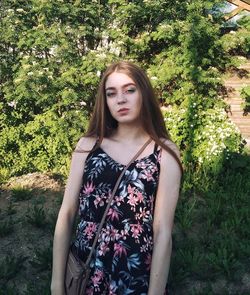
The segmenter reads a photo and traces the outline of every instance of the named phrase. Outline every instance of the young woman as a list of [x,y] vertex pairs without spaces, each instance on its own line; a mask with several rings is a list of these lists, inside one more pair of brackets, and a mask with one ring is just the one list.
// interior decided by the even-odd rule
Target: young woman
[[169,138],[162,115],[149,80],[141,68],[129,62],[122,61],[108,67],[102,78],[97,95],[96,103],[88,131],[84,137],[80,139],[73,154],[69,177],[67,183],[63,201],[58,217],[54,236],[52,281],[51,285],[52,295],[65,295],[64,282],[66,262],[71,240],[72,228],[77,210],[81,218],[77,228],[76,237],[71,246],[72,251],[81,259],[85,261],[88,255],[100,221],[117,178],[125,166],[146,141],[152,140],[137,159],[131,163],[122,179],[109,210],[97,244],[96,249],[91,261],[91,273],[85,294],[120,295],[130,294],[139,295],[160,295],[165,294],[170,262],[172,243],[171,236],[175,210],[179,194],[179,188],[182,171],[177,147]]

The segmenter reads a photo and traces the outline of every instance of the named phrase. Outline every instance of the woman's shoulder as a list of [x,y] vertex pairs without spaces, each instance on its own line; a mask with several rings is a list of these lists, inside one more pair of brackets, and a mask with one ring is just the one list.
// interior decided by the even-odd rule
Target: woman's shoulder
[[[180,160],[180,151],[178,147],[172,140],[164,138],[162,138],[160,139],[162,143],[163,143],[165,147],[173,151]],[[165,150],[164,148],[164,152],[168,152]]]
[[81,137],[77,143],[75,148],[74,152],[87,152],[91,151],[95,144],[96,144],[97,138],[95,137]]
[[165,171],[171,170],[171,173],[174,173],[175,170],[178,175],[179,175],[180,172],[180,176],[183,172],[183,169],[181,161],[180,151],[177,145],[172,141],[169,139],[164,139],[166,138],[162,139],[161,139],[163,146],[161,160],[161,166]]

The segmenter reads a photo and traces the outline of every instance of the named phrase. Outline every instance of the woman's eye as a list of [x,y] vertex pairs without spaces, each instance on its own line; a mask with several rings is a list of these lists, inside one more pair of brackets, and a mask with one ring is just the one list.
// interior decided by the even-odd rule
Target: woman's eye
[[113,92],[107,92],[106,95],[108,97],[112,97],[116,94]]
[[134,88],[130,88],[125,91],[127,93],[133,93],[137,90]]

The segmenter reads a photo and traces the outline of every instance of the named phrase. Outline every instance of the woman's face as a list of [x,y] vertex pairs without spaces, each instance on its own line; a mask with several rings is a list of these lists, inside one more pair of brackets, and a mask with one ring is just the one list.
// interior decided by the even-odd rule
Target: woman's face
[[140,111],[141,110],[142,100],[140,93],[134,82],[130,77],[125,74],[117,72],[113,72],[113,73],[109,75],[106,81],[105,87],[105,91],[107,104],[111,114],[115,120],[119,123],[138,123]]

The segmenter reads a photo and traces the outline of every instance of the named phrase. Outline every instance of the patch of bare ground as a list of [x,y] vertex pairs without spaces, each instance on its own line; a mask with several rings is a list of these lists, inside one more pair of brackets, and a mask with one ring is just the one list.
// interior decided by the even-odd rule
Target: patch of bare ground
[[[50,274],[50,263],[51,257],[47,254],[38,255],[38,251],[50,252],[52,248],[52,241],[55,222],[62,198],[64,187],[62,181],[49,174],[33,173],[17,177],[13,177],[1,187],[0,196],[0,219],[2,223],[9,221],[12,225],[8,232],[0,236],[0,262],[2,263],[8,257],[23,258],[24,262],[17,266],[13,266],[11,270],[17,273],[8,279],[2,277],[7,274],[0,270],[0,284],[1,288],[8,286],[12,287],[15,286],[16,294],[23,294],[27,289],[27,284],[40,284],[44,277],[48,278]],[[34,267],[34,262],[39,264]],[[16,196],[14,197],[14,192],[15,190]]]

